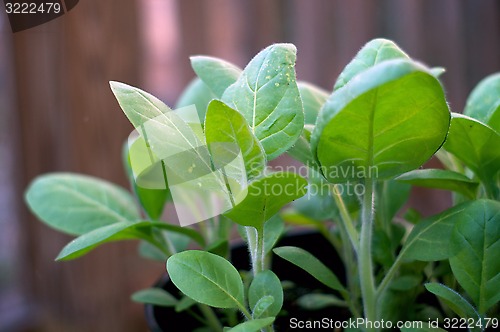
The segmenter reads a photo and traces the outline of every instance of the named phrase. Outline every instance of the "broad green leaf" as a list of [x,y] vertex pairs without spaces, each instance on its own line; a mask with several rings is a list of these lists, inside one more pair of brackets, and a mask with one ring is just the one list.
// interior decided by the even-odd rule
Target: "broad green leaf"
[[[252,312],[252,318],[257,319],[262,317],[271,306],[274,302],[274,298],[270,295],[266,295],[259,299],[253,307]],[[267,316],[269,315],[264,315]]]
[[53,173],[37,177],[30,185],[26,192],[25,197],[28,205],[35,215],[52,228],[71,235],[80,235],[100,227],[119,222],[134,221],[140,218],[134,199],[127,191],[111,183],[93,177],[69,173]]
[[202,123],[204,122],[206,110],[209,103],[213,99],[217,97],[205,83],[199,78],[194,78],[188,85],[184,90],[178,100],[175,106],[177,109],[188,106],[195,105],[196,109],[199,119]]
[[265,296],[271,296],[274,300],[265,311],[258,314],[258,316],[264,318],[277,316],[280,311],[283,304],[283,290],[279,279],[271,270],[266,270],[258,273],[254,278],[248,290],[248,299],[250,308],[255,308],[257,303]]
[[472,118],[474,118],[489,126],[495,130],[500,134],[500,72],[488,76],[478,83],[469,96],[466,103],[464,114]]
[[224,60],[218,58],[207,56],[192,56],[190,58],[192,67],[197,75],[213,92],[217,98],[221,97],[226,89],[232,84],[236,82],[242,71],[240,68]]
[[416,63],[405,60],[388,60],[364,71],[342,88],[332,94],[322,109],[311,138],[311,148],[318,161],[325,176],[330,182],[337,183],[368,178],[387,179],[419,167],[435,153],[444,141],[449,125],[450,115],[441,85],[437,79],[428,72],[426,68]]
[[360,73],[384,61],[395,59],[409,59],[408,55],[403,51],[393,42],[389,40],[378,38],[370,41],[363,47],[345,68],[339,76],[334,87],[334,91],[344,86],[354,77]]
[[152,304],[158,306],[169,307],[173,307],[177,305],[178,301],[175,297],[166,291],[160,288],[147,288],[149,289],[144,289],[136,292],[132,294],[131,299],[136,302],[148,304]]
[[308,310],[320,310],[329,307],[333,306],[338,307],[346,307],[346,302],[333,295],[329,294],[320,294],[310,293],[312,294],[307,294],[300,297],[297,300],[298,305],[302,308]]
[[479,313],[484,314],[492,306],[500,300],[500,261],[497,256],[500,251],[500,202],[489,200],[478,200],[466,208],[458,217],[450,239],[451,255],[449,260],[451,268],[456,279],[471,298],[478,308]]
[[112,224],[95,229],[78,237],[66,245],[59,254],[56,260],[68,260],[77,258],[93,249],[99,245],[108,242],[129,239],[139,239],[150,240],[149,233],[152,228],[162,229],[180,233],[193,239],[203,246],[204,241],[200,234],[192,229],[181,227],[160,222],[156,223],[148,221],[132,222],[125,221]]
[[277,255],[302,269],[327,286],[335,290],[342,292],[347,292],[333,272],[314,256],[306,250],[297,247],[285,246],[276,248],[272,251]]
[[302,81],[297,82],[298,87],[302,101],[304,110],[304,120],[305,124],[315,125],[317,117],[321,108],[328,98],[329,94],[324,90],[312,84]]
[[498,189],[495,180],[500,170],[500,134],[491,128],[475,119],[457,113],[453,113],[448,135],[444,145],[444,149],[453,154],[468,166],[481,180],[487,189],[489,194],[493,196],[498,193]]
[[403,174],[396,178],[397,181],[403,182],[417,186],[448,190],[458,192],[472,199],[475,197],[479,183],[471,179],[460,173],[448,170],[434,169],[414,170]]
[[175,254],[167,260],[167,270],[173,283],[186,295],[198,302],[211,306],[221,308],[242,308],[244,301],[243,283],[237,270],[228,261],[221,257],[204,251],[191,250]]
[[272,324],[275,318],[274,317],[270,317],[268,318],[256,319],[248,321],[241,323],[236,326],[232,328],[227,330],[229,332],[255,332],[259,331],[263,328]]
[[400,254],[400,259],[409,260],[434,261],[447,259],[450,256],[449,245],[450,236],[455,223],[460,216],[466,209],[470,203],[463,203],[434,216],[419,222],[412,230],[405,242]]
[[235,200],[240,202],[231,210],[224,214],[237,223],[244,226],[252,226],[260,230],[266,221],[276,214],[282,207],[293,200],[303,196],[306,192],[307,181],[296,173],[278,172],[269,174],[250,183],[245,197],[241,200],[237,198]]
[[458,293],[452,289],[442,284],[438,283],[427,283],[423,286],[430,292],[437,296],[451,309],[458,315],[463,318],[468,318],[481,319],[481,318],[473,306],[463,297]]
[[275,44],[263,50],[252,59],[236,82],[226,89],[222,97],[223,101],[240,112],[244,116],[252,131],[260,141],[269,159],[274,159],[292,146],[299,136],[304,125],[303,107],[296,81],[294,68],[296,57],[296,47],[290,44]]
[[205,123],[205,130],[206,140],[210,151],[217,165],[217,156],[226,156],[231,158],[231,160],[235,158],[234,153],[230,148],[225,148],[227,145],[219,143],[231,143],[236,144],[239,149],[235,149],[238,154],[241,150],[248,179],[256,178],[266,168],[266,157],[263,149],[260,143],[252,133],[244,117],[239,113],[222,102],[214,99],[208,106]]

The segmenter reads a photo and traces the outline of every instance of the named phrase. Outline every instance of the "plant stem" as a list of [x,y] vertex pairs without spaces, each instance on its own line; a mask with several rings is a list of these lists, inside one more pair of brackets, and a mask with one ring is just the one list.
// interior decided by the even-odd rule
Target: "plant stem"
[[341,219],[340,219],[343,227],[346,231],[348,235],[353,248],[356,253],[358,252],[359,235],[357,231],[354,226],[354,224],[347,209],[340,193],[337,188],[337,184],[334,184],[331,188],[332,195],[337,206],[340,212]]
[[376,317],[376,309],[375,286],[373,272],[373,265],[371,251],[372,232],[374,213],[374,185],[375,179],[371,178],[365,178],[365,193],[363,198],[362,215],[362,221],[360,243],[358,259],[358,266],[361,290],[362,294],[365,319],[375,323]]
[[264,254],[263,229],[258,229],[251,226],[246,226],[245,228],[247,236],[248,244],[248,248],[250,253],[252,269],[254,276],[259,272],[264,270]]
[[214,331],[221,332],[223,331],[223,327],[218,318],[215,314],[212,308],[204,304],[199,303],[198,306],[200,310],[203,314],[207,321],[207,325]]

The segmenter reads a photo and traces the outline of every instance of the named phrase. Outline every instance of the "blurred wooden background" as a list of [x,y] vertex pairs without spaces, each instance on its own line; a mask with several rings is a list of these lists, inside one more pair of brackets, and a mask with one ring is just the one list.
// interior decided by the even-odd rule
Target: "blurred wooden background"
[[[136,257],[136,244],[113,244],[100,248],[86,257],[67,263],[54,263],[53,259],[70,238],[56,233],[35,220],[25,208],[22,196],[24,188],[38,174],[55,171],[81,172],[101,177],[126,186],[120,158],[121,146],[132,128],[122,114],[109,89],[108,80],[123,81],[150,91],[173,105],[181,90],[194,75],[190,68],[188,55],[207,54],[224,58],[242,66],[261,49],[274,42],[292,42],[298,47],[297,77],[330,90],[338,74],[365,42],[378,36],[393,39],[412,56],[430,65],[447,67],[443,79],[452,111],[460,112],[471,89],[481,78],[500,69],[500,2],[496,0],[351,0],[347,1],[251,0],[85,0],[63,17],[39,27],[13,34],[3,18],[0,37],[0,100],[1,104],[0,137],[0,166],[9,175],[0,177],[0,201],[2,205],[0,223],[16,228],[17,239],[9,250],[17,250],[16,278],[12,279],[12,287],[18,287],[29,309],[22,320],[29,329],[10,328],[6,331],[95,332],[119,332],[146,331],[141,306],[130,302],[129,295],[134,291],[150,285],[164,270],[164,265],[146,262]],[[411,201],[429,214],[443,209],[448,199],[441,192],[417,191]]]

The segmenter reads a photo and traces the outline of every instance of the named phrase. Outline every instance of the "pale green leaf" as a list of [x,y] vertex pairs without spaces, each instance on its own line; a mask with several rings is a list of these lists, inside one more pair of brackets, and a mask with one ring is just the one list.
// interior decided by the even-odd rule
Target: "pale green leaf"
[[198,76],[213,92],[217,98],[221,97],[226,89],[238,79],[242,71],[240,68],[224,60],[218,58],[207,56],[192,56],[190,58],[192,67]]
[[195,78],[189,83],[180,96],[175,106],[176,109],[193,105],[195,105],[199,120],[203,123],[208,104],[212,100],[217,97],[207,85],[199,78]]
[[403,182],[417,186],[440,189],[455,191],[464,195],[470,198],[474,198],[476,194],[479,183],[471,179],[460,173],[448,170],[434,169],[414,170],[403,174],[396,178],[397,181]]
[[268,318],[256,319],[248,321],[241,323],[234,327],[226,331],[231,332],[255,332],[259,331],[263,328],[272,324],[275,318],[274,317],[270,317]]
[[302,101],[304,110],[304,120],[305,124],[315,125],[317,117],[321,108],[328,98],[329,94],[324,90],[312,84],[302,81],[298,81],[298,87]]
[[166,291],[160,288],[147,288],[149,289],[144,289],[136,292],[132,294],[131,299],[136,302],[148,304],[152,304],[156,306],[173,307],[177,305],[178,301],[175,297]]
[[339,76],[334,86],[334,90],[337,90],[345,85],[354,77],[360,73],[384,61],[401,58],[404,59],[409,59],[408,55],[403,51],[392,41],[379,38],[370,41],[363,47],[345,68]]
[[53,173],[37,177],[30,185],[26,192],[25,198],[30,209],[44,222],[51,227],[65,233],[76,235],[80,235],[100,227],[119,222],[135,221],[140,218],[134,199],[127,191],[111,183],[93,177],[69,173]]

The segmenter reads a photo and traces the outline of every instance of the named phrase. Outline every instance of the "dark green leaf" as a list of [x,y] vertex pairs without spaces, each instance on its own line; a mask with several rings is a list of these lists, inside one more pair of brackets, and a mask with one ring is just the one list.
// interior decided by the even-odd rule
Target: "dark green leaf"
[[304,117],[302,104],[296,81],[294,68],[296,57],[296,47],[290,44],[275,44],[263,50],[253,58],[244,70],[239,79],[224,92],[222,100],[243,114],[255,136],[259,139],[269,159],[274,159],[292,146],[299,136],[304,125]]
[[242,70],[236,66],[224,60],[218,58],[207,56],[193,56],[190,58],[192,67],[198,76],[213,92],[217,98],[221,97],[226,89],[237,80],[240,75]]
[[419,167],[435,153],[444,141],[449,126],[450,116],[443,90],[438,80],[424,67],[416,63],[405,60],[388,60],[362,72],[342,88],[335,91],[322,108],[311,138],[311,148],[318,161],[325,176],[330,182],[337,183],[368,178],[387,179]]
[[498,257],[500,250],[500,202],[489,200],[478,200],[467,207],[458,217],[451,235],[450,244],[451,248],[450,265],[456,279],[469,295],[478,308],[479,313],[484,314],[492,306],[500,300],[500,261]]
[[100,227],[120,222],[134,221],[140,218],[134,199],[127,191],[111,183],[93,177],[68,173],[53,173],[38,177],[32,182],[26,192],[26,200],[31,210],[43,221],[51,227],[63,232],[73,235],[80,235]]
[[464,298],[458,293],[452,289],[442,284],[438,283],[427,283],[423,286],[430,292],[434,294],[440,298],[444,303],[458,315],[463,318],[470,318],[479,319],[481,318],[473,306]]
[[186,295],[198,302],[211,306],[221,308],[242,308],[244,302],[243,283],[237,270],[225,259],[217,255],[201,251],[192,250],[175,254],[167,260],[167,270],[173,283]]

